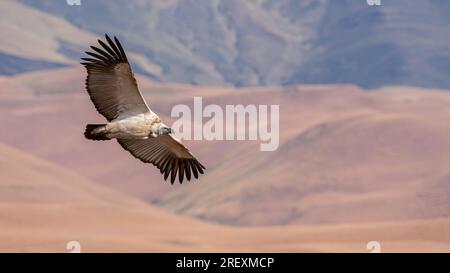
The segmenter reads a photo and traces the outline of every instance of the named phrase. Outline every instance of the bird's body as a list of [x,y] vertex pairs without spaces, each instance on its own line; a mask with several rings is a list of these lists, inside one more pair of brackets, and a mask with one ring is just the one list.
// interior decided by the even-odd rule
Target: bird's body
[[161,122],[161,120],[156,114],[149,112],[145,113],[141,113],[133,114],[126,116],[120,117],[108,123],[104,127],[105,133],[107,137],[111,139],[115,138],[120,139],[146,139],[150,137],[157,137],[159,128],[164,125]]
[[82,58],[85,62],[81,63],[86,67],[88,74],[86,81],[86,87],[92,101],[97,109],[107,120],[107,124],[87,124],[85,132],[85,138],[93,140],[106,140],[117,139],[120,145],[135,157],[146,163],[151,163],[159,168],[166,180],[170,174],[172,184],[178,175],[181,184],[185,175],[189,181],[192,175],[197,179],[199,173],[203,173],[204,166],[200,163],[180,141],[171,135],[172,129],[165,125],[157,115],[148,106],[140,92],[125,53],[118,39],[114,37],[115,43],[106,35],[107,44],[99,39],[99,44],[104,48],[90,47],[97,53],[86,52],[91,58]]

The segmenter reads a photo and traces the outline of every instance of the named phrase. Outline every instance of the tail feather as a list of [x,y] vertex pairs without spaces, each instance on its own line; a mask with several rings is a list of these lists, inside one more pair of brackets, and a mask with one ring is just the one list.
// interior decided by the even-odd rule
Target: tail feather
[[87,139],[94,140],[109,140],[111,139],[106,136],[106,130],[105,125],[107,124],[88,124],[86,127],[84,134],[84,135]]

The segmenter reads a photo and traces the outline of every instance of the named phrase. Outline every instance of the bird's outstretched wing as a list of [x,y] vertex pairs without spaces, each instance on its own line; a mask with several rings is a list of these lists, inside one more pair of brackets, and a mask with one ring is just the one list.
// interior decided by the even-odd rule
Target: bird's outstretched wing
[[165,181],[171,173],[171,182],[173,185],[178,172],[179,182],[182,183],[185,174],[188,181],[191,179],[191,174],[193,174],[195,178],[198,178],[199,173],[203,174],[203,170],[205,167],[196,159],[184,145],[170,135],[161,135],[155,138],[141,139],[118,139],[118,141],[123,148],[131,153],[135,157],[146,163],[151,163],[157,167],[164,175]]
[[107,44],[101,40],[97,40],[103,49],[91,45],[93,52],[86,52],[90,57],[81,59],[85,62],[80,63],[86,67],[88,74],[86,81],[86,88],[98,112],[104,116],[109,121],[113,120],[124,114],[132,113],[135,114],[148,112],[149,109],[138,88],[137,83],[127,59],[126,55],[118,39],[115,36],[113,41],[105,34]]

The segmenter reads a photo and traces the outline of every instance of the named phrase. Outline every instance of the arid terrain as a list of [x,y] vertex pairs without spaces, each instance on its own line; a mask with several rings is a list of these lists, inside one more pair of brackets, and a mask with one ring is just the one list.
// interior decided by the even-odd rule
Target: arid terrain
[[86,123],[101,123],[104,119],[95,112],[83,87],[84,72],[79,67],[30,73],[3,79],[0,97],[0,121],[7,129],[0,135],[0,141],[69,169],[94,182],[134,196],[144,201],[160,205],[169,210],[224,224],[258,226],[262,225],[319,224],[415,220],[449,216],[450,200],[450,172],[448,168],[450,161],[450,113],[449,108],[450,94],[438,91],[396,87],[367,92],[350,85],[321,85],[263,88],[234,89],[157,83],[143,77],[138,77],[139,83],[152,109],[168,120],[172,106],[181,103],[191,105],[193,96],[203,96],[203,104],[280,104],[280,146],[275,152],[260,152],[258,141],[191,141],[185,142],[209,170],[200,180],[181,185],[171,185],[163,180],[158,170],[133,158],[115,142],[94,142],[84,139],[82,132]]
[[73,172],[55,164],[29,155],[11,147],[0,145],[1,200],[0,205],[0,251],[5,252],[68,252],[65,245],[70,241],[79,241],[82,252],[107,252],[122,251],[145,252],[285,252],[367,252],[366,243],[375,240],[381,243],[381,251],[387,252],[404,251],[429,251],[433,252],[450,251],[449,219],[441,219],[387,223],[300,226],[270,227],[253,228],[247,227],[229,227],[208,223],[167,212],[127,195],[93,183]]
[[[72,6],[63,1],[3,0],[0,5],[0,64],[0,252],[68,252],[67,241],[79,241],[82,251],[197,252],[203,251],[246,252],[367,252],[366,243],[378,240],[382,251],[450,252],[450,61],[448,3],[441,1],[392,1],[376,8],[362,1],[223,0],[209,1],[118,1],[98,0]],[[134,158],[114,141],[88,141],[83,135],[86,124],[104,123],[105,119],[95,111],[84,87],[86,72],[79,64],[80,56],[106,34],[119,37],[148,104],[169,126],[174,120],[171,116],[172,107],[181,104],[192,106],[194,96],[201,96],[204,105],[217,104],[222,110],[228,105],[279,105],[279,148],[271,152],[260,151],[261,141],[183,141],[208,170],[198,180],[172,185],[164,180],[159,170]],[[259,128],[253,123],[248,126],[253,132]]]
[[227,104],[280,104],[280,148],[273,152],[260,152],[259,142],[239,141],[190,141],[186,143],[208,168],[207,173],[199,180],[181,185],[165,182],[157,170],[134,159],[114,142],[91,142],[84,139],[82,133],[86,122],[102,122],[103,118],[95,112],[83,87],[83,71],[78,68],[66,68],[0,78],[0,122],[6,129],[0,135],[1,180],[0,221],[2,229],[0,247],[1,251],[66,251],[65,242],[79,240],[83,251],[346,251],[367,252],[365,246],[368,241],[376,240],[382,244],[382,251],[450,251],[449,189],[450,119],[450,95],[437,91],[395,87],[367,93],[351,85],[327,85],[237,89],[157,83],[138,75],[140,86],[153,109],[169,120],[172,105],[180,103],[192,104],[192,96],[203,96],[204,103]]

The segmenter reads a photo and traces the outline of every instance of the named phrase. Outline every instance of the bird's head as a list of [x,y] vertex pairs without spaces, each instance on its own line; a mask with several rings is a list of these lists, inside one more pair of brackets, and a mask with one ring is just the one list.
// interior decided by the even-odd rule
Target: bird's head
[[168,127],[164,125],[163,125],[159,127],[158,131],[158,135],[162,135],[167,134],[174,133],[174,130],[169,127]]

